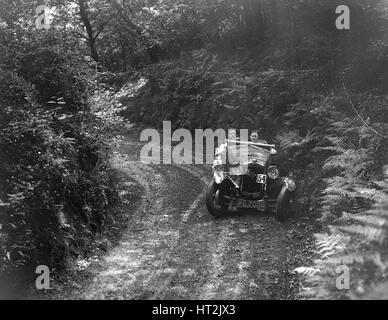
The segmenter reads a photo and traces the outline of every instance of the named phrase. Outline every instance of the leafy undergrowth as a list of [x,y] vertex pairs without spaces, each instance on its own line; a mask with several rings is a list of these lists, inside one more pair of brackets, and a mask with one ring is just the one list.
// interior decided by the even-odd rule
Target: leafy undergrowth
[[[335,176],[328,181],[327,186],[324,190],[323,203],[323,217],[328,220],[329,225],[324,232],[316,235],[316,254],[317,258],[311,266],[296,270],[304,275],[304,282],[303,295],[308,298],[337,299],[387,299],[387,278],[388,274],[387,249],[388,195],[388,168],[385,167],[382,180],[376,176],[368,177],[362,175],[371,174],[374,170],[366,171],[367,163],[362,157],[362,153],[353,154],[352,158],[347,160],[346,167],[342,167],[342,175]],[[354,175],[352,179],[344,179],[344,175],[354,170],[358,170],[358,175]],[[327,163],[340,165],[333,156]],[[326,212],[328,208],[332,209],[331,212]]]
[[[127,174],[123,173],[123,169],[114,165],[117,176],[117,188],[120,200],[115,206],[110,209],[108,214],[110,219],[102,232],[95,236],[83,239],[85,246],[82,254],[78,254],[69,260],[68,266],[64,272],[54,274],[50,282],[50,290],[37,290],[32,284],[26,291],[24,298],[31,299],[56,299],[65,295],[70,289],[81,288],[84,284],[89,282],[102,257],[112,248],[118,245],[124,230],[126,229],[132,217],[131,213],[135,212],[141,201],[143,192],[137,181],[131,179]],[[16,297],[20,298],[20,294]]]
[[97,115],[91,107],[100,103],[110,105],[100,80],[83,58],[65,50],[60,53],[44,35],[37,39],[38,46],[33,42],[24,44],[30,51],[15,56],[6,51],[1,64],[0,87],[0,164],[0,279],[1,297],[16,297],[27,284],[34,283],[36,266],[48,265],[53,278],[72,269],[74,261],[90,255],[91,249],[115,223],[119,212],[111,209],[120,203],[119,186],[120,176],[110,163],[111,141],[107,131],[113,122],[119,127],[122,122],[112,114]]
[[[71,223],[71,227],[77,232],[75,237],[77,246],[65,259],[60,269],[50,268],[50,290],[36,290],[35,285],[36,275],[24,269],[11,277],[18,279],[16,286],[7,289],[6,298],[47,299],[54,299],[57,295],[61,296],[68,288],[76,288],[83,285],[90,278],[94,266],[108,250],[118,244],[121,236],[131,218],[131,213],[135,212],[141,200],[143,191],[138,182],[126,174],[122,163],[116,159],[117,136],[123,135],[133,127],[120,114],[123,108],[121,104],[117,101],[115,89],[105,82],[103,73],[98,77],[99,84],[95,91],[90,95],[90,114],[94,117],[93,121],[94,127],[109,146],[107,160],[114,183],[111,187],[116,193],[115,202],[110,204],[103,212],[104,219],[97,230],[90,229],[83,223]],[[8,274],[8,280],[12,279]]]

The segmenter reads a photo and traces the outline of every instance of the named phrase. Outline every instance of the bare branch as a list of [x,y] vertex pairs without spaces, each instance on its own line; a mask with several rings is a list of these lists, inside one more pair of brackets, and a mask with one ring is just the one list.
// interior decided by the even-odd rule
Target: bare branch
[[97,32],[94,37],[94,39],[98,39],[97,38],[102,31],[103,31],[106,26],[113,18],[113,16],[111,17],[106,21],[101,24],[98,28]]
[[354,104],[351,99],[342,77],[340,73],[339,75],[340,79],[342,83],[343,88],[346,95],[349,103],[352,107],[355,113],[362,123],[373,132],[379,136],[385,138],[385,136],[381,134],[369,125],[367,121],[364,120],[357,110]]

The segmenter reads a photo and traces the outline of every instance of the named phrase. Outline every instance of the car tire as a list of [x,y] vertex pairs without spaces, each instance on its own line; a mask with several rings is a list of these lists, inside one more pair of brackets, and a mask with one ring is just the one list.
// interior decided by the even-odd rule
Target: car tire
[[288,217],[291,211],[291,208],[293,200],[293,192],[289,191],[284,185],[279,194],[277,201],[275,217],[278,221],[285,221]]
[[226,207],[216,202],[217,192],[219,198],[219,193],[220,191],[217,185],[213,180],[208,186],[206,194],[206,203],[207,209],[212,216],[216,217],[220,217],[224,215],[226,211]]

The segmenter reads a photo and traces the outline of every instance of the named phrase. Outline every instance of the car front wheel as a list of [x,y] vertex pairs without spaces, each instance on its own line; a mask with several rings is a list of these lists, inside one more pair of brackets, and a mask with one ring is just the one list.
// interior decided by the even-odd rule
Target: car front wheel
[[219,189],[217,184],[213,181],[209,184],[209,185],[207,189],[206,196],[206,205],[209,212],[209,213],[215,217],[220,217],[225,214],[226,210],[226,206],[222,204],[222,197],[221,190]]
[[290,214],[293,201],[293,192],[289,191],[284,185],[279,194],[277,201],[275,218],[279,221],[285,221],[289,215]]

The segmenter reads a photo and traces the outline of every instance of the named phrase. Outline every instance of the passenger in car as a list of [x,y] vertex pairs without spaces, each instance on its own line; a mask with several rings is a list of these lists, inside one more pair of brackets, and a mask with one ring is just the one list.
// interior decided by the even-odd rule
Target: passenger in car
[[251,132],[250,138],[251,142],[258,143],[265,143],[266,145],[267,141],[264,139],[259,139],[259,134],[257,130],[255,130]]

